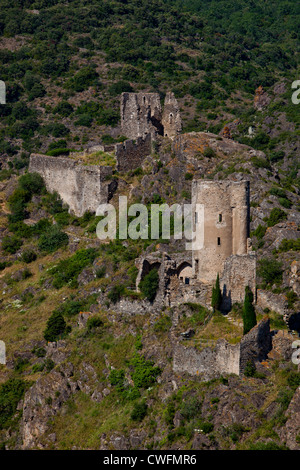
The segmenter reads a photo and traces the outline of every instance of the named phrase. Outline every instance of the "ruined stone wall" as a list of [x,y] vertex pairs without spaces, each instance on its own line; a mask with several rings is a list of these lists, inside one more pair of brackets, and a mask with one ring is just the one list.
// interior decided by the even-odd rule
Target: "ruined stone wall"
[[223,374],[234,374],[239,375],[240,369],[240,345],[232,345],[223,340],[219,340],[215,345],[215,347],[205,347],[200,351],[193,347],[186,347],[180,344],[179,344],[174,347],[173,358],[173,371],[177,373],[182,373],[186,372],[191,375],[200,376],[202,380],[209,380]]
[[242,303],[244,301],[245,293],[245,288],[248,284],[254,295],[254,301],[256,301],[255,295],[256,289],[256,256],[255,252],[243,255],[232,255],[225,260],[223,272],[220,279],[220,286],[223,296],[223,301],[222,310],[229,311],[232,305],[236,302]]
[[163,113],[162,117],[163,135],[172,139],[173,138],[182,131],[182,123],[180,113],[180,109],[177,101],[173,92],[168,92],[165,97]]
[[128,171],[139,167],[146,156],[151,155],[151,134],[147,134],[144,138],[138,137],[136,141],[132,140],[127,140],[121,143],[115,145],[115,154],[117,161],[117,171]]
[[240,255],[247,254],[247,240],[249,232],[249,181],[236,182],[228,181],[214,181],[194,180],[192,186],[193,228],[197,235],[197,240],[193,250],[193,272],[200,280],[209,282],[214,280],[218,272],[221,274],[223,272],[225,260],[232,255]]
[[[202,350],[197,349],[193,346],[186,346],[176,343],[173,352],[173,372],[182,373],[186,372],[191,375],[198,376],[200,375],[203,380],[209,380],[223,374],[231,374],[242,375],[246,366],[249,361],[253,363],[260,362],[266,359],[272,348],[272,337],[270,331],[270,322],[268,318],[265,318],[246,335],[242,339],[240,343],[234,345],[230,344],[225,340],[219,340],[214,344],[205,343],[198,340],[197,347],[202,347]],[[190,340],[192,345],[194,340]]]
[[92,165],[86,166],[78,164],[76,161],[66,157],[53,157],[36,154],[32,154],[30,158],[29,172],[38,172],[44,179],[46,187],[49,192],[57,192],[60,196],[64,203],[68,204],[70,211],[77,216],[81,216],[87,211],[95,212],[99,204],[108,202],[109,184],[109,179],[112,174],[112,167],[103,167]]
[[162,134],[161,115],[162,111],[161,108],[160,97],[158,93],[130,93],[126,92],[121,94],[121,124],[122,134],[123,134],[130,139],[135,139],[139,137],[144,137],[150,133],[154,138],[157,133]]

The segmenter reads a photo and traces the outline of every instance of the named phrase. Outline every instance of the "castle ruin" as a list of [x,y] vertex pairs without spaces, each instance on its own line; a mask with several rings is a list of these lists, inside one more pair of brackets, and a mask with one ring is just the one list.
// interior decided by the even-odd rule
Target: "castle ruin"
[[121,94],[121,123],[122,133],[131,139],[135,139],[139,137],[144,137],[149,133],[154,140],[158,134],[165,137],[173,138],[182,131],[182,127],[179,106],[173,92],[167,92],[164,103],[164,109],[162,110],[159,93],[130,93],[126,92]]

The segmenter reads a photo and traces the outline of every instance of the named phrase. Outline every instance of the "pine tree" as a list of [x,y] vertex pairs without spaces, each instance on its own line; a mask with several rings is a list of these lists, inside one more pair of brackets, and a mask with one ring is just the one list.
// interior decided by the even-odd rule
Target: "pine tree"
[[215,285],[212,290],[212,299],[211,304],[214,310],[220,310],[222,300],[222,296],[220,286],[219,277],[219,273],[218,273]]
[[245,296],[243,310],[243,321],[244,335],[248,333],[257,323],[255,309],[253,305],[253,294],[249,286],[246,286],[245,291]]

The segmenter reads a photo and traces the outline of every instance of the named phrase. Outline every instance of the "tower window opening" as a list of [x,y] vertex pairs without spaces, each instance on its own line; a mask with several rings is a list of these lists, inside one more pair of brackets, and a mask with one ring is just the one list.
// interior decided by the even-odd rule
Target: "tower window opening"
[[198,214],[199,213],[195,212],[195,224],[199,223],[198,222]]
[[217,239],[217,245],[220,246],[221,245],[221,241],[219,236]]
[[219,214],[219,222],[222,222],[222,214]]

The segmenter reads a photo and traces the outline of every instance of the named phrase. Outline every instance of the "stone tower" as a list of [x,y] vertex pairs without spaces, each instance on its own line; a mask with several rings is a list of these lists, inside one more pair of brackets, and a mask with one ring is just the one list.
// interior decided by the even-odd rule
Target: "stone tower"
[[192,253],[192,265],[193,277],[205,283],[215,282],[218,272],[220,277],[220,284],[223,291],[224,300],[228,297],[228,309],[232,303],[243,301],[245,286],[249,285],[255,293],[256,263],[255,252],[251,252],[251,242],[249,238],[250,204],[250,186],[249,181],[242,181],[236,182],[228,181],[194,180],[192,186],[193,229],[196,234],[196,240]]
[[154,139],[157,134],[163,135],[163,130],[161,121],[162,117],[162,112],[159,93],[132,93],[124,92],[121,96],[121,122],[122,134],[131,139],[136,139],[140,137],[144,138],[149,132]]
[[182,123],[181,119],[179,106],[173,92],[167,92],[164,103],[164,108],[162,118],[163,131],[165,137],[174,138],[177,134],[181,132],[182,128]]

